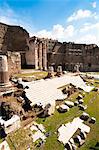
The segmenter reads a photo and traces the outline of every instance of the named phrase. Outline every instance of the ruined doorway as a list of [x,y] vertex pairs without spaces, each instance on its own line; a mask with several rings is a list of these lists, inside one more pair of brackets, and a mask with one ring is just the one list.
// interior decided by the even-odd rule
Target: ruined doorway
[[25,53],[21,53],[21,69],[25,69],[26,67],[26,60]]

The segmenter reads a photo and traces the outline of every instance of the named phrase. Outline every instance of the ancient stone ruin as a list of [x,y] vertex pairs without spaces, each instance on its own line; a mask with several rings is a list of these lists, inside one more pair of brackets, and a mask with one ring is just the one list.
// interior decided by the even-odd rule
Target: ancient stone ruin
[[[53,64],[56,70],[58,65],[62,65],[63,70],[72,71],[75,69],[73,68],[79,64],[79,70],[82,71],[99,71],[99,47],[97,45],[93,44],[88,44],[90,45],[84,44],[78,44],[70,42],[69,43],[65,42],[62,43],[58,42],[57,42],[52,50],[52,52],[50,52],[50,58],[48,60],[49,65]],[[78,70],[77,67],[76,70]]]
[[78,44],[71,42],[63,42],[63,43],[53,40],[50,39],[50,40],[42,38],[32,37],[29,41],[30,45],[30,49],[24,53],[24,58],[22,62],[22,65],[23,63],[26,68],[26,66],[28,67],[43,70],[41,69],[46,70],[46,68],[49,68],[49,66],[53,66],[56,72],[58,66],[62,66],[62,70],[73,71],[99,71],[99,48],[97,45],[93,44],[88,44],[90,45],[84,44]]
[[27,31],[21,27],[17,26],[12,26],[1,23],[0,24],[0,51],[4,53],[5,52],[10,51],[14,52],[12,51],[16,52],[15,51],[19,52],[20,51],[24,51],[29,49],[28,42],[29,35]]
[[3,86],[8,84],[9,82],[8,68],[7,57],[4,55],[0,55],[0,86]]
[[[56,40],[42,38],[32,37],[30,39],[28,32],[24,29],[22,27],[16,26],[11,26],[0,23],[0,52],[1,54],[5,54],[7,56],[8,62],[9,74],[11,75],[15,73],[19,73],[22,67],[23,68],[31,68],[42,70],[46,70],[50,67],[48,66],[53,66],[56,72],[58,66],[62,66],[62,70],[71,71],[75,71],[73,70],[80,71],[99,71],[99,48],[97,45],[93,44],[88,44],[90,45],[84,44],[78,44],[71,42],[65,42],[61,43]],[[78,65],[79,63],[79,67],[78,69]]]
[[41,40],[42,39],[38,39],[35,37],[31,38],[30,37],[29,44],[30,42],[30,47],[29,51],[26,51],[25,54],[25,60],[26,60],[25,64],[28,68],[32,68],[30,67],[37,69],[43,70],[47,70],[47,44],[45,39]]
[[19,26],[12,26],[1,23],[0,24],[0,52],[1,56],[2,54],[7,56],[8,62],[9,75],[11,75],[13,73],[19,73],[21,68],[21,54],[26,51],[29,50],[29,35],[27,31],[21,27]]

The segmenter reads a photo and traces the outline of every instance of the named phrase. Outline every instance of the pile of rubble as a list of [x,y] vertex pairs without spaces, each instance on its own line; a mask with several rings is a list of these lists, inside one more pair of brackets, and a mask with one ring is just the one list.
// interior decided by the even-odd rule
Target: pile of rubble
[[[90,114],[84,113],[79,117],[75,118],[74,118],[72,122],[68,122],[67,124],[60,125],[62,126],[58,129],[58,141],[59,141],[64,144],[65,149],[68,150],[75,150],[77,149],[77,145],[74,143],[78,143],[78,145],[79,147],[83,145],[84,144],[87,137],[87,135],[90,131],[90,127],[89,126],[84,124],[84,121],[86,121],[90,118],[89,122],[89,123],[93,123],[93,125],[96,121],[97,120],[93,117],[89,118],[91,117],[88,115]],[[77,132],[78,130],[79,128],[79,132]]]
[[30,128],[31,132],[32,131],[31,135],[32,133],[32,137],[33,141],[37,147],[39,147],[46,142],[46,138],[47,138],[45,129],[43,125],[41,124],[39,124],[35,122],[33,122],[33,124]]

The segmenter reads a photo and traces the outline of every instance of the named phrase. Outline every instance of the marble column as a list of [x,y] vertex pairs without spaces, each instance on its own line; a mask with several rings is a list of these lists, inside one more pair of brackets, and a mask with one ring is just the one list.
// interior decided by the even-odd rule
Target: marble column
[[8,68],[7,57],[4,55],[0,55],[0,86],[4,86],[8,84],[9,82]]
[[35,69],[39,69],[38,66],[38,44],[35,44]]
[[46,70],[47,70],[47,46],[45,41],[44,40],[43,47],[43,69]]
[[39,47],[39,69],[42,70],[43,69],[42,64],[42,42],[40,40]]

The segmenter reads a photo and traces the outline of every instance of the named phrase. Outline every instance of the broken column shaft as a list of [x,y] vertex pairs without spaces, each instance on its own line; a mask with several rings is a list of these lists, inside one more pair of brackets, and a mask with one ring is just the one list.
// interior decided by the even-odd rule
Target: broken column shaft
[[42,42],[40,42],[39,45],[39,69],[42,70],[43,69],[42,64]]
[[47,70],[47,49],[46,42],[44,42],[43,45],[43,69],[46,70]]
[[7,57],[4,55],[0,55],[0,86],[4,86],[8,84],[9,82],[8,68]]
[[39,45],[35,44],[35,69],[38,69],[38,46]]

